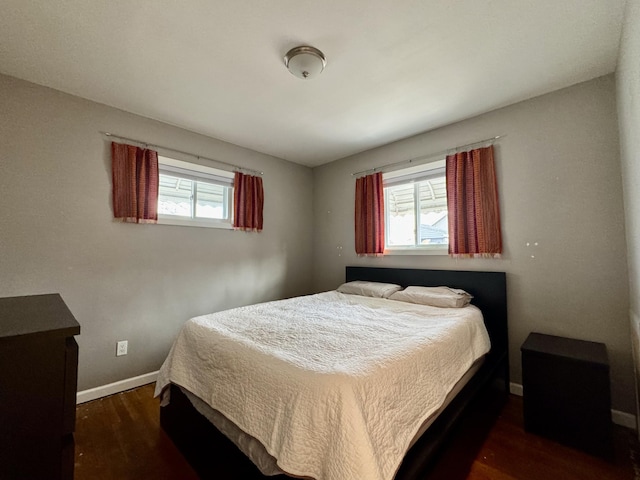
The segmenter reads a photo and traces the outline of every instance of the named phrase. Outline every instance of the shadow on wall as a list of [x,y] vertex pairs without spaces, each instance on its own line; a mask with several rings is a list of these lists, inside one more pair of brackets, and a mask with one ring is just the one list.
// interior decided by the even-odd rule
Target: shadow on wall
[[225,284],[223,289],[224,309],[269,301],[282,298],[286,295],[285,280],[287,269],[287,253],[282,252],[274,254],[267,258],[247,258],[233,265],[225,265],[225,267],[216,269],[217,274],[223,278],[234,279],[230,282]]

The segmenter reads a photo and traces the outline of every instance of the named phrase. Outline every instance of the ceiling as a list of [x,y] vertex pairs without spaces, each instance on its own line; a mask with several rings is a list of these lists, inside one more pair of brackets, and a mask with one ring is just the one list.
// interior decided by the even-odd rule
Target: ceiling
[[[615,71],[625,0],[181,0],[57,0],[3,0],[0,21],[0,72],[197,132],[304,165],[315,166]],[[327,69],[316,79],[302,80],[287,72],[282,57],[292,46],[311,45],[322,50],[327,58]]]

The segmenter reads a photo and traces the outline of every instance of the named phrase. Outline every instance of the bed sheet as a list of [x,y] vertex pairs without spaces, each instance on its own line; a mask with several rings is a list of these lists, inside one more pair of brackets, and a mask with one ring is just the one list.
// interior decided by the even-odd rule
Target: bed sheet
[[[247,434],[221,414],[195,395],[182,387],[178,387],[187,398],[195,409],[211,423],[245,454],[261,472],[264,476],[273,476],[286,473],[278,467],[276,459],[269,454],[258,440]],[[434,412],[428,418],[421,426],[409,445],[409,450],[415,443],[428,429],[442,412],[478,371],[483,364],[485,357],[483,356],[474,363],[447,395],[443,404]],[[164,394],[170,394],[167,389]]]

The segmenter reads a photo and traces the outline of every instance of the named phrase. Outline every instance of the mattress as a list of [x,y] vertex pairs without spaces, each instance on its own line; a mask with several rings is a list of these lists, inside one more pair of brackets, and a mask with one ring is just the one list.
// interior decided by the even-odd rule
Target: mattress
[[447,396],[473,364],[490,350],[489,340],[480,311],[472,306],[453,309],[431,307],[381,299],[326,292],[321,294],[250,306],[195,318],[186,323],[159,372],[156,395],[171,383],[185,388],[261,444],[281,470],[291,475],[326,480],[365,478],[372,480],[392,480],[411,442],[426,420],[441,408]]

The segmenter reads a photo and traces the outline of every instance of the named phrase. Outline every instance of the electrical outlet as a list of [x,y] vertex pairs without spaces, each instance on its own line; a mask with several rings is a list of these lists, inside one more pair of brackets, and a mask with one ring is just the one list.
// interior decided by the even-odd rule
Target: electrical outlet
[[128,347],[128,341],[124,340],[125,341],[118,341],[117,343],[116,356],[120,356],[127,355]]

